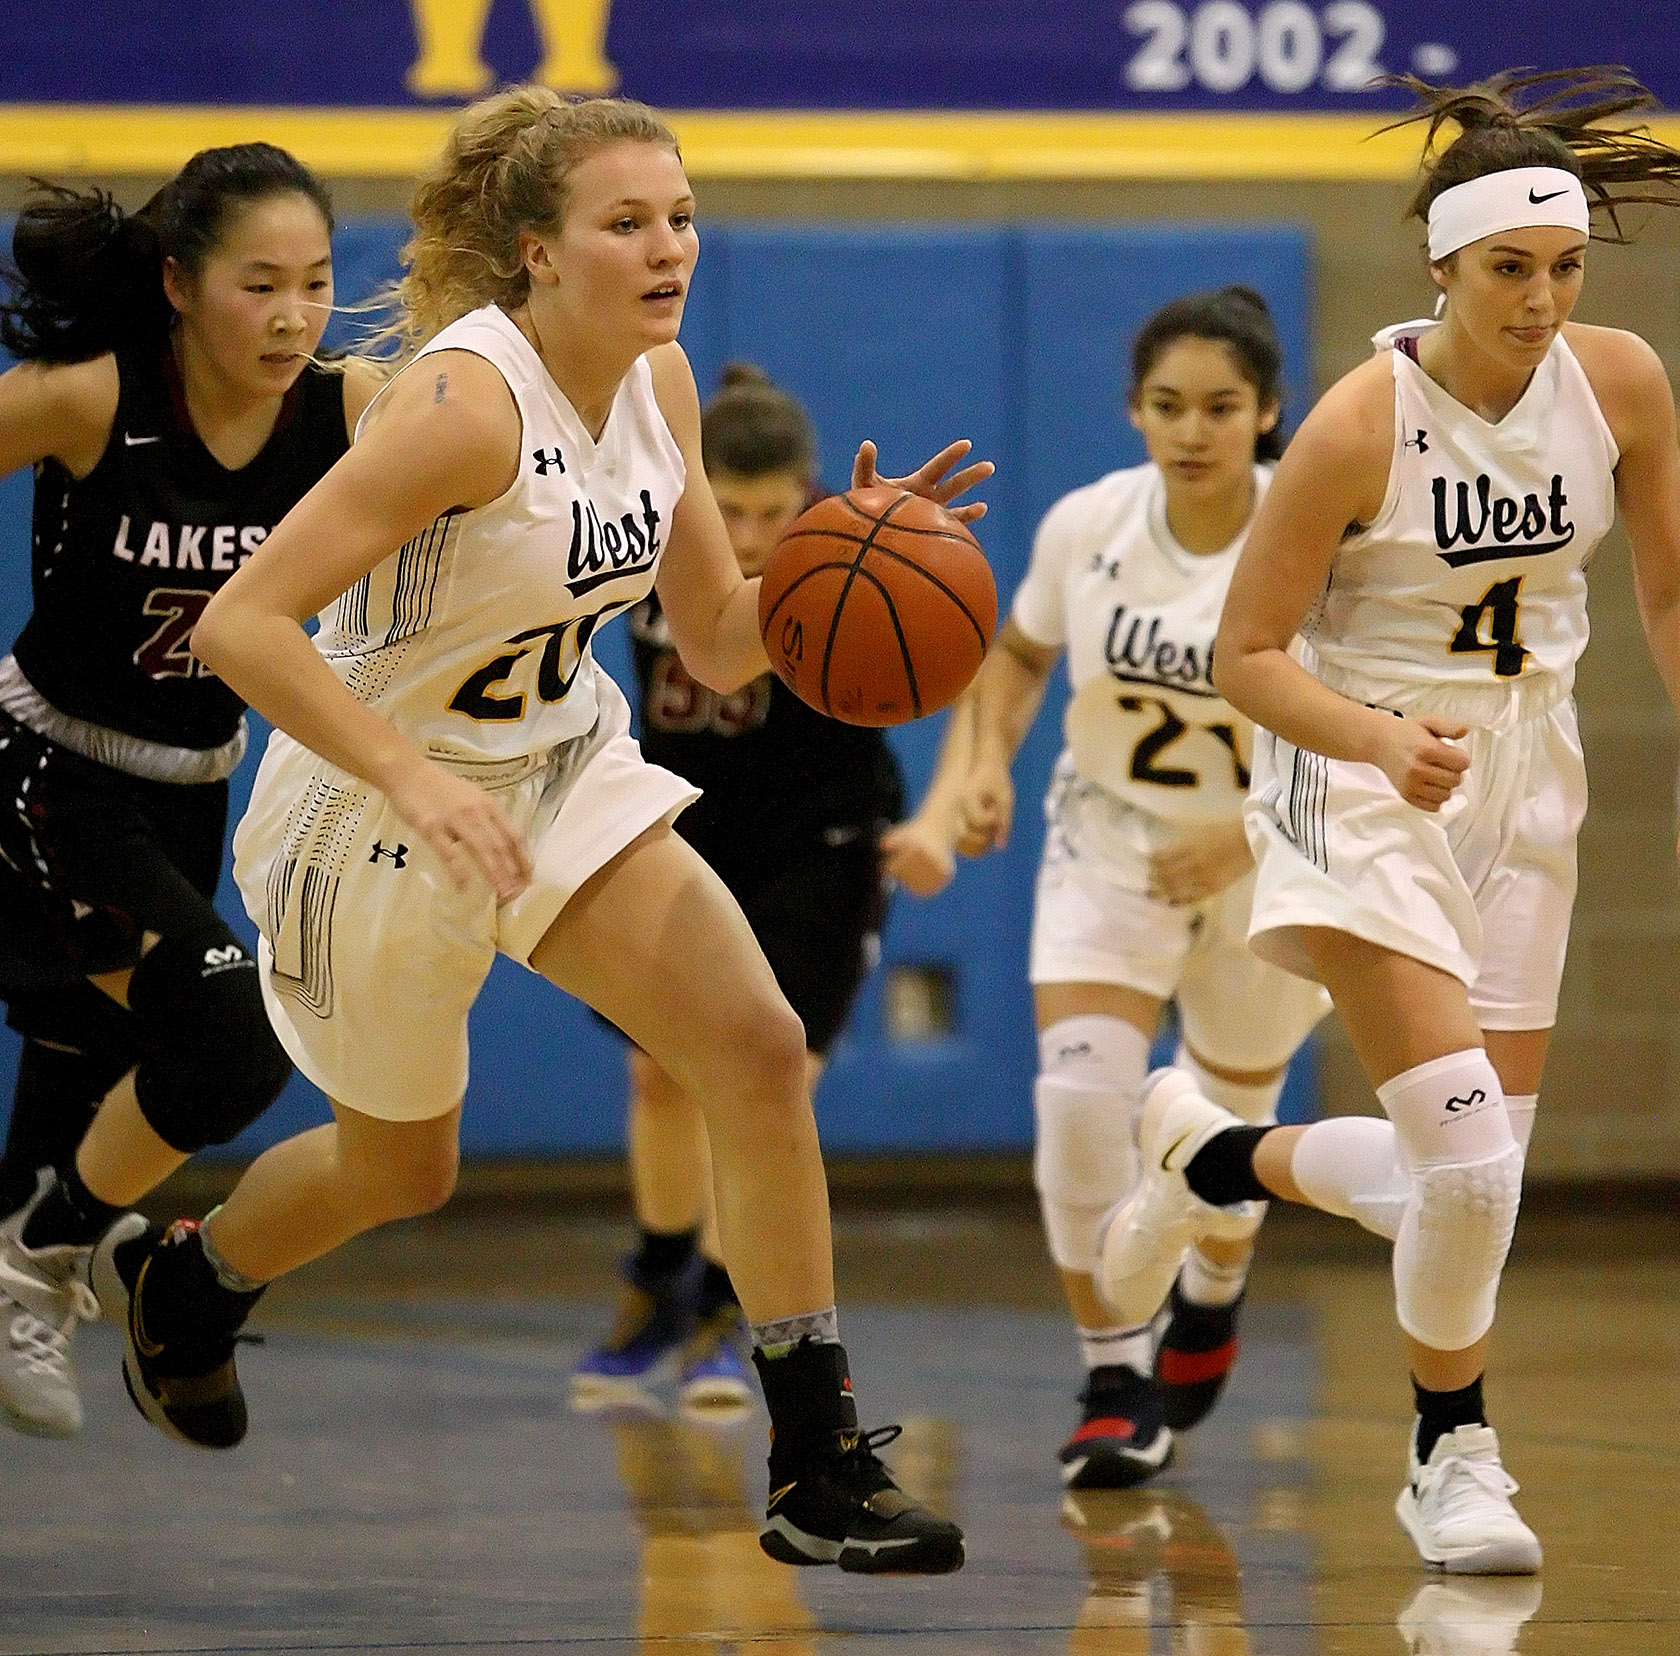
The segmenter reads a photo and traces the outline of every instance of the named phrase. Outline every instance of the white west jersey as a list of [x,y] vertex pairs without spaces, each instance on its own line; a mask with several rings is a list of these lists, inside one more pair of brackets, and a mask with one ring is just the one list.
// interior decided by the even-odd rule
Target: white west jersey
[[[1049,647],[1065,647],[1073,693],[1064,721],[1068,758],[1079,773],[1146,815],[1175,823],[1239,819],[1248,787],[1253,725],[1214,690],[1211,674],[1213,645],[1231,578],[1248,529],[1216,554],[1193,555],[1177,543],[1167,526],[1164,478],[1154,463],[1114,472],[1063,497],[1045,516],[1035,539],[1029,570],[1013,601],[1013,619],[1032,639]],[[1270,482],[1270,467],[1255,466],[1256,499]]]
[[523,426],[519,475],[504,494],[484,507],[446,514],[348,589],[323,614],[315,645],[348,688],[431,755],[470,762],[506,760],[541,753],[591,730],[597,719],[599,690],[590,637],[601,622],[649,593],[685,478],[685,463],[655,399],[650,369],[644,357],[624,377],[598,444],[516,325],[499,308],[487,305],[443,329],[414,359],[445,350],[466,350],[489,360],[503,375],[517,404]]
[[1345,539],[1335,555],[1327,588],[1302,629],[1318,676],[1331,687],[1362,702],[1408,712],[1436,711],[1498,729],[1554,704],[1572,689],[1575,666],[1588,640],[1585,565],[1614,520],[1617,447],[1577,358],[1560,334],[1512,411],[1494,425],[1450,397],[1416,362],[1414,340],[1437,324],[1424,320],[1384,330],[1373,341],[1392,358],[1395,432],[1386,497],[1374,522]]

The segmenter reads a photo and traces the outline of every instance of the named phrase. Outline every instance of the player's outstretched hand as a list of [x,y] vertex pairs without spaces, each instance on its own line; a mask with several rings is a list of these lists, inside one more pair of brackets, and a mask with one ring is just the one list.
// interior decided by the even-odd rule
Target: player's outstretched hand
[[1192,830],[1150,857],[1149,895],[1173,906],[1183,906],[1206,900],[1232,885],[1253,867],[1253,859],[1241,823]]
[[953,880],[955,869],[954,851],[950,838],[919,813],[906,821],[893,825],[883,834],[880,845],[883,873],[919,898],[929,898],[941,892]]
[[981,763],[972,768],[954,805],[958,832],[956,848],[963,856],[977,857],[993,849],[1003,850],[1007,844],[1013,813],[1013,786],[1009,771],[1005,765]]
[[1468,755],[1450,743],[1468,734],[1468,725],[1428,713],[1416,718],[1386,717],[1375,760],[1407,802],[1427,812],[1438,812],[1462,779],[1470,764]]
[[424,759],[387,791],[393,805],[438,854],[458,890],[467,891],[476,876],[488,882],[500,903],[510,901],[529,885],[532,871],[529,848],[494,798],[474,783]]
[[877,472],[877,449],[872,441],[864,440],[855,459],[851,486],[856,489],[885,486],[902,489],[947,507],[959,521],[972,522],[985,515],[987,508],[981,501],[951,508],[950,503],[991,476],[996,469],[991,461],[979,461],[953,471],[973,448],[969,440],[958,440],[945,447],[910,475],[899,478],[884,478]]

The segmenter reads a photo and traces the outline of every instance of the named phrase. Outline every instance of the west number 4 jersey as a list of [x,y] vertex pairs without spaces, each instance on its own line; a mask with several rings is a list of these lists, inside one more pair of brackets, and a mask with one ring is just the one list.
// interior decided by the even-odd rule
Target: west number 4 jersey
[[484,357],[502,373],[517,403],[523,427],[519,473],[507,492],[484,507],[445,515],[357,582],[325,611],[315,645],[349,688],[428,752],[446,758],[495,761],[540,753],[591,730],[600,707],[591,638],[600,623],[649,594],[685,480],[685,462],[657,404],[646,358],[639,359],[621,384],[598,443],[551,378],[535,350],[504,311],[489,305],[444,328],[405,371],[424,373],[420,358],[454,348]]
[[1356,699],[1413,713],[1446,706],[1473,723],[1498,723],[1519,695],[1547,706],[1568,692],[1588,635],[1585,565],[1614,520],[1617,448],[1582,367],[1562,337],[1556,338],[1516,405],[1496,424],[1482,419],[1429,378],[1415,358],[1416,340],[1437,324],[1416,321],[1385,330],[1373,342],[1391,355],[1394,379],[1395,432],[1386,497],[1374,522],[1344,539],[1335,556],[1327,589],[1302,629],[1323,682]]
[[[1249,784],[1252,725],[1214,690],[1211,673],[1214,638],[1246,530],[1215,554],[1195,555],[1178,544],[1167,526],[1164,478],[1154,464],[1116,471],[1064,497],[1047,513],[1036,536],[1029,570],[1014,599],[1013,619],[1032,639],[1049,647],[1065,647],[1073,695],[1063,721],[1069,756],[1078,772],[1144,813],[1178,822],[1239,819]],[[1269,467],[1255,466],[1256,501],[1271,479]]]

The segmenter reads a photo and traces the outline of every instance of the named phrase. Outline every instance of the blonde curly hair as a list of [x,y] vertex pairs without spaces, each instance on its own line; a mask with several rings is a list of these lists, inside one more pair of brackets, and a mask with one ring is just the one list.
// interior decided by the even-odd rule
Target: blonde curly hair
[[437,162],[419,180],[410,205],[415,234],[402,253],[408,269],[389,297],[402,312],[377,338],[406,358],[456,319],[486,304],[519,305],[530,290],[517,239],[522,230],[553,231],[563,221],[571,173],[586,158],[619,141],[658,145],[681,157],[675,133],[656,111],[637,101],[613,98],[569,98],[541,85],[520,85],[482,99],[462,111]]

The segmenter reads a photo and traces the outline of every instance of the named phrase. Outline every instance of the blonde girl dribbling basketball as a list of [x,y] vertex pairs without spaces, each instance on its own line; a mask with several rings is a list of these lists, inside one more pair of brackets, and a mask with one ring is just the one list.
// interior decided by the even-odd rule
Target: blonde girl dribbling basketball
[[[676,336],[697,251],[693,200],[671,129],[646,106],[615,100],[570,101],[527,86],[466,110],[415,196],[412,264],[402,292],[411,357],[364,419],[351,452],[282,524],[199,623],[193,647],[277,725],[236,844],[236,877],[262,936],[263,985],[273,1023],[296,1063],[333,1099],[335,1121],[266,1152],[209,1221],[134,1243],[116,1265],[130,1285],[126,1371],[137,1405],[158,1426],[203,1443],[237,1442],[246,1420],[232,1359],[234,1334],[264,1283],[372,1225],[438,1206],[454,1184],[469,1009],[498,950],[521,960],[613,1021],[702,1104],[716,1169],[718,1222],[729,1271],[746,1310],[774,1430],[764,1548],[780,1560],[864,1571],[942,1572],[962,1564],[962,1532],[901,1494],[874,1452],[884,1434],[859,1431],[834,1305],[826,1191],[808,1090],[804,1036],[733,899],[669,824],[696,790],[643,759],[627,732],[627,706],[588,649],[594,628],[656,587],[676,645],[700,682],[726,692],[765,672],[753,583],[743,578],[701,465],[698,393]],[[954,444],[903,484],[946,501],[990,473]],[[867,444],[855,475],[875,481]],[[314,641],[302,622],[325,612]]]

